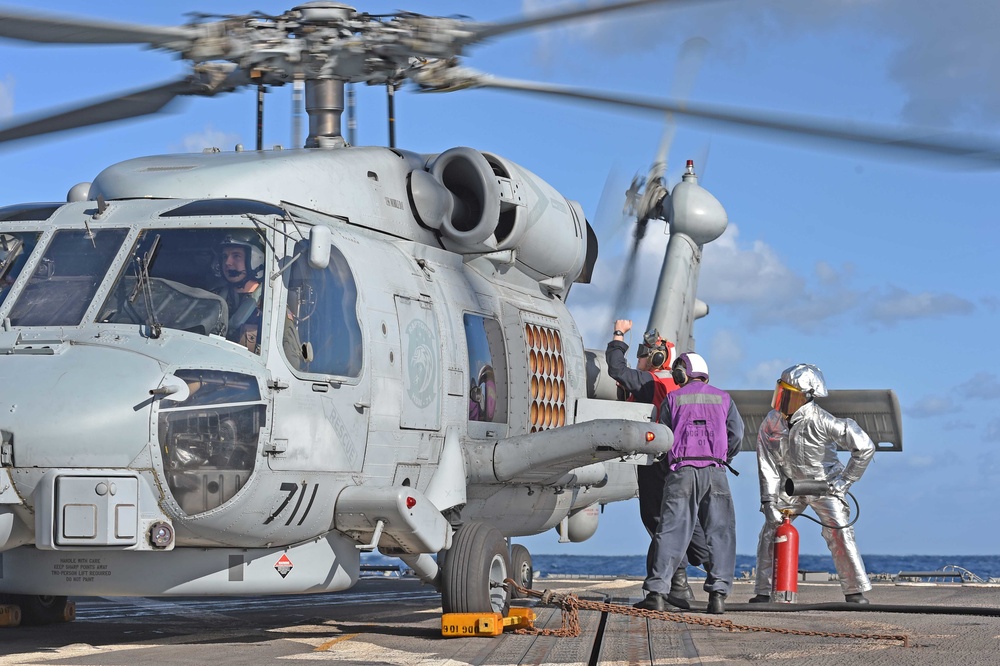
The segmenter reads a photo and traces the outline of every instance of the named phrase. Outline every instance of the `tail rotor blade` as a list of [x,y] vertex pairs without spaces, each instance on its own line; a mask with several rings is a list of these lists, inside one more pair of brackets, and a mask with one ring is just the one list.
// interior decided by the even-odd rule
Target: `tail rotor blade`
[[647,223],[641,223],[637,222],[631,245],[624,264],[619,285],[612,303],[613,314],[612,319],[616,319],[615,313],[621,314],[623,318],[627,318],[631,305],[635,275],[637,270],[640,245],[646,232]]

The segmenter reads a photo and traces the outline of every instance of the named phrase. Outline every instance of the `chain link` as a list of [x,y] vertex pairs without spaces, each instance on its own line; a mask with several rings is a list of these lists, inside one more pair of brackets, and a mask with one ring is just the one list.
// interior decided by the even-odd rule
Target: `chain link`
[[731,631],[763,632],[789,635],[870,640],[883,640],[902,641],[902,647],[909,647],[909,636],[905,634],[875,634],[828,632],[737,624],[727,619],[703,617],[668,611],[657,611],[601,602],[582,600],[573,594],[558,594],[547,590],[540,592],[522,587],[512,580],[508,578],[505,582],[523,595],[537,598],[542,605],[558,605],[561,609],[561,627],[557,629],[524,628],[515,630],[515,633],[563,637],[576,637],[580,635],[579,610],[587,610],[696,625],[721,628]]

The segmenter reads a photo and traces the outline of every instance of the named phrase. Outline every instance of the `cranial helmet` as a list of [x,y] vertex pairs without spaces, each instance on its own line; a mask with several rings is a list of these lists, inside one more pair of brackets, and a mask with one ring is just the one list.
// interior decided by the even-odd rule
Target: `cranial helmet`
[[680,355],[673,365],[672,375],[676,384],[683,385],[687,383],[691,380],[697,379],[705,382],[709,382],[709,372],[707,363],[703,357],[696,353],[691,352]]
[[637,350],[637,358],[649,357],[649,363],[650,367],[656,369],[670,364],[674,345],[660,337],[657,330],[653,329],[643,335],[643,341],[639,346]]
[[244,248],[246,268],[248,278],[259,279],[263,277],[264,271],[264,255],[260,236],[257,232],[250,230],[232,230],[227,232],[217,246],[221,264],[221,255],[223,248],[235,246]]
[[828,395],[823,375],[818,367],[808,364],[798,364],[784,370],[776,386],[772,399],[772,407],[786,416],[790,416],[815,397],[824,397]]

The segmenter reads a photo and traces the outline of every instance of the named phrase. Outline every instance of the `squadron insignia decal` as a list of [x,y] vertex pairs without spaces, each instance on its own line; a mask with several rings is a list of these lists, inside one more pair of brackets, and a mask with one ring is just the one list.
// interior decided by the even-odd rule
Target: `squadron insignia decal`
[[407,328],[408,348],[407,352],[409,379],[407,390],[412,401],[419,407],[427,407],[436,399],[438,382],[437,377],[439,363],[432,333],[425,323],[419,320],[413,320]]

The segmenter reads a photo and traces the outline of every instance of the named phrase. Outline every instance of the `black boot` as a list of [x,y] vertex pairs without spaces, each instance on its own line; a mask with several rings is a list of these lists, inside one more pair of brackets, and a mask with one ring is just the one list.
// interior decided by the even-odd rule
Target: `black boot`
[[690,609],[689,599],[694,599],[694,595],[687,580],[686,567],[682,565],[676,569],[672,577],[670,590],[666,597],[667,602],[674,606],[683,609]]
[[770,595],[759,594],[749,599],[749,603],[770,603]]
[[634,608],[658,611],[662,611],[667,609],[667,602],[665,598],[662,594],[655,592],[649,592],[643,600],[633,605]]
[[845,599],[847,603],[858,604],[864,605],[865,604],[869,604],[869,600],[865,597],[863,593],[845,594]]
[[707,609],[708,614],[723,614],[725,611],[725,601],[726,595],[721,592],[714,591],[709,593],[709,599]]
[[669,595],[681,599],[692,600],[695,598],[692,590],[689,584],[685,565],[682,565],[677,568],[672,577]]

